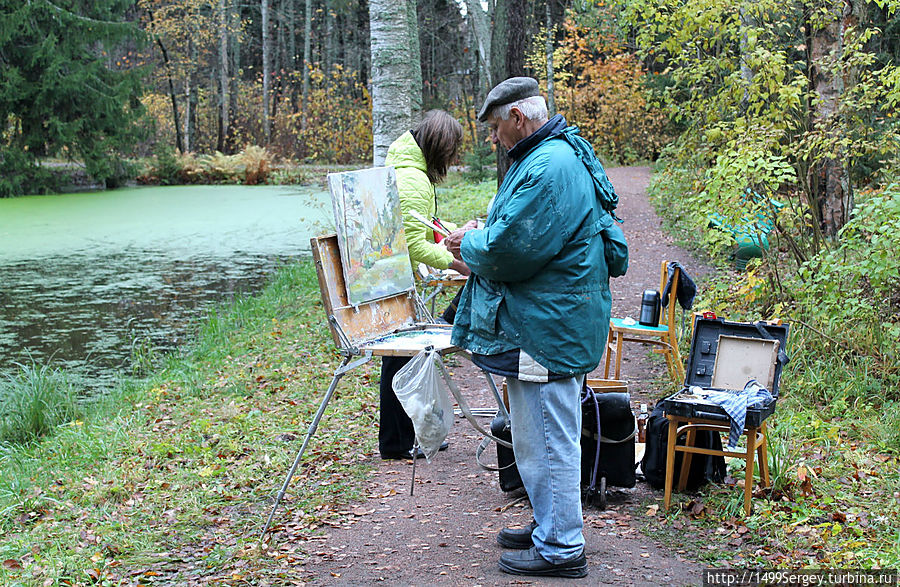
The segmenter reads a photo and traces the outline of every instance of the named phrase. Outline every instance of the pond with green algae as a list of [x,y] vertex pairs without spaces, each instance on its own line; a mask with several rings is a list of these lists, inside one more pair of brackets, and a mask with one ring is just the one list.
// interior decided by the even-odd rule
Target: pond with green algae
[[180,186],[135,188],[99,192],[0,199],[0,371],[10,370],[16,362],[34,360],[84,372],[92,379],[111,379],[119,369],[128,368],[135,343],[171,350],[186,340],[203,311],[236,295],[257,291],[277,266],[309,254],[309,237],[334,229],[328,193],[321,187],[273,186]]

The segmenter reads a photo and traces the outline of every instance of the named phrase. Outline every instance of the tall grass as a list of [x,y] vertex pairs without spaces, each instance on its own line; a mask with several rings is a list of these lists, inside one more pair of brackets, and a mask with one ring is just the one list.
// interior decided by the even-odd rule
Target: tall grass
[[487,205],[497,190],[496,179],[486,178],[474,184],[467,180],[464,175],[457,172],[451,172],[445,181],[437,187],[437,216],[443,219],[460,224],[475,218],[487,216]]
[[76,419],[83,414],[78,399],[80,388],[73,376],[57,368],[45,365],[41,366],[32,361],[28,364],[17,364],[17,370],[0,378],[0,442],[25,443],[36,439],[50,432],[57,426]]
[[[193,343],[150,359],[151,370],[143,380],[123,376],[114,388],[84,404],[85,417],[59,428],[39,441],[20,444],[0,441],[0,562],[0,585],[84,584],[86,575],[101,577],[90,584],[131,584],[138,580],[134,571],[149,568],[163,574],[153,584],[182,585],[203,576],[232,576],[230,569],[247,568],[256,580],[280,585],[297,555],[286,552],[275,557],[257,557],[247,546],[256,542],[275,493],[297,450],[295,446],[315,411],[338,361],[321,307],[314,264],[310,260],[281,269],[263,292],[219,307],[199,325]],[[369,378],[375,374],[368,366],[346,375],[319,429],[295,485],[278,513],[295,537],[310,535],[325,521],[340,518],[343,504],[361,497],[375,444],[377,393]],[[298,543],[292,539],[283,546],[291,549]]]

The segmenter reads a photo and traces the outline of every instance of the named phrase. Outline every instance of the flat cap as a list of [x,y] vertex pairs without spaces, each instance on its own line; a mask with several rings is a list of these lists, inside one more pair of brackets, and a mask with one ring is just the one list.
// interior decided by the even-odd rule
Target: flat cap
[[478,114],[478,120],[484,122],[488,117],[494,107],[503,105],[518,101],[525,98],[540,95],[538,82],[534,78],[526,77],[512,77],[502,82],[493,88],[488,94]]

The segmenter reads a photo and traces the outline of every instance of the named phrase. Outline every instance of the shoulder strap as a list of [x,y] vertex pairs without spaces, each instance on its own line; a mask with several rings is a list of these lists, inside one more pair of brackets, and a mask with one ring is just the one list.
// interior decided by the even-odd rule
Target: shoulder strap
[[[758,321],[753,324],[762,337],[768,340],[779,340],[765,329],[765,321]],[[790,360],[790,359],[783,347],[785,345],[779,345],[778,350],[778,362],[785,366]]]

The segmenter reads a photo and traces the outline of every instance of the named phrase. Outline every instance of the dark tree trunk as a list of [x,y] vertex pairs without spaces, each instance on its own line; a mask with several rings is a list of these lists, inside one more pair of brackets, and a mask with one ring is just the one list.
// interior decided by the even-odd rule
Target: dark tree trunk
[[508,7],[511,0],[497,0],[494,8],[493,23],[491,35],[491,46],[490,50],[491,54],[490,62],[491,66],[491,82],[494,86],[504,80],[508,77],[506,68],[507,58],[506,60],[508,41]]
[[[180,153],[184,153],[184,141],[182,133],[180,118],[171,67],[167,49],[161,39],[158,35],[154,35],[157,44],[160,49],[163,59],[164,67],[166,75],[173,115],[173,122],[175,127],[176,139],[176,147]],[[153,12],[148,10],[148,17],[152,29],[153,23]]]
[[[497,70],[496,83],[508,78],[524,75],[525,12],[526,4],[525,0],[502,0],[497,3],[497,14],[501,13],[501,4],[505,5],[503,9],[505,40],[497,42],[494,46],[497,50],[495,63],[503,63],[505,67],[501,70]],[[497,148],[497,186],[501,185],[510,166],[511,162],[505,149]],[[495,27],[494,38],[497,38],[497,31]],[[495,22],[499,18],[495,13]]]
[[369,4],[368,0],[360,0],[357,12],[357,25],[359,50],[359,64],[358,79],[361,86],[365,87],[369,84],[370,76],[371,51],[369,10]]
[[823,26],[812,29],[809,41],[809,77],[811,86],[818,100],[811,116],[813,127],[817,129],[823,138],[822,144],[834,146],[813,154],[813,159],[810,163],[808,181],[813,212],[818,217],[823,234],[834,237],[848,220],[853,204],[849,178],[849,168],[837,135],[843,132],[843,126],[838,118],[838,111],[846,85],[854,82],[849,77],[853,74],[837,67],[831,61],[843,51],[843,41],[846,30],[855,23],[858,9],[851,0],[839,0],[831,5],[829,16]]
[[505,60],[507,77],[525,76],[524,59],[526,50],[525,41],[526,37],[525,20],[526,4],[525,0],[507,0],[507,33],[508,37]]

